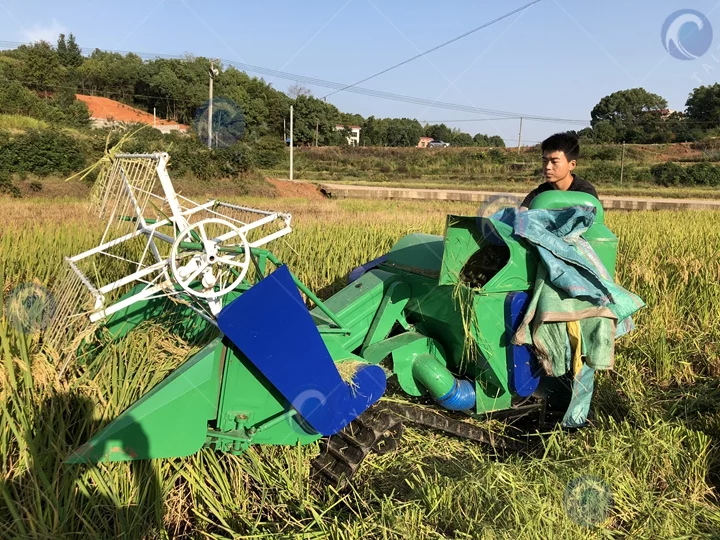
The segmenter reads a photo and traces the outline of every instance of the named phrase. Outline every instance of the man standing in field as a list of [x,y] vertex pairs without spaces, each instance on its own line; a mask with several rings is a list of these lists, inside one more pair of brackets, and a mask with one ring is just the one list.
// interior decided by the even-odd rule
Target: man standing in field
[[520,206],[520,210],[527,210],[532,200],[540,193],[553,190],[571,191],[588,193],[598,198],[597,192],[592,184],[571,172],[576,168],[580,148],[577,136],[566,133],[558,133],[545,140],[541,145],[543,165],[543,173],[546,181],[530,192],[525,198]]

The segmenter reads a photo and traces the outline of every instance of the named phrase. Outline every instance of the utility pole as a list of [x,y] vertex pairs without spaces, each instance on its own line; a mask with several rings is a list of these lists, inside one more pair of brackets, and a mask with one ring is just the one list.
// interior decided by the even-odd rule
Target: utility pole
[[284,116],[283,121],[283,141],[286,145],[287,143],[287,132],[286,123],[286,119]]
[[293,107],[291,104],[290,109],[290,172],[289,177],[290,175],[290,180],[293,180],[293,154],[294,148],[293,125]]
[[624,173],[624,167],[625,147],[625,141],[623,141],[622,149],[621,166],[621,171],[620,182],[622,185]]
[[520,120],[520,126],[518,144],[518,153],[520,153],[521,140],[522,136],[523,121],[523,117],[521,117]]
[[212,130],[213,108],[213,85],[214,77],[218,74],[218,70],[214,66],[214,61],[210,60],[209,81],[209,95],[208,118],[208,127],[207,125],[208,133],[208,148],[212,150]]
[[319,126],[319,120],[316,120],[316,128],[315,145],[317,148],[318,144],[318,140]]

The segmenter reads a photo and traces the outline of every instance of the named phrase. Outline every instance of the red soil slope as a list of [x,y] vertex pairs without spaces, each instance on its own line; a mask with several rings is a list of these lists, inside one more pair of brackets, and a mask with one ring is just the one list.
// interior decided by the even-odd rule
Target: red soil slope
[[[104,97],[75,94],[77,99],[87,104],[91,117],[99,119],[110,119],[120,122],[138,122],[153,125],[153,115],[113,100]],[[183,130],[189,126],[169,121],[159,118],[155,118],[156,125],[178,126]]]

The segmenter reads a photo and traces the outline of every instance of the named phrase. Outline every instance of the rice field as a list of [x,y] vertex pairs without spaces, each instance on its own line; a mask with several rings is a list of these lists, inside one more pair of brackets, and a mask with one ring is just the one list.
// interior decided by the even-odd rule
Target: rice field
[[[615,372],[598,374],[595,398],[595,427],[570,433],[558,430],[542,434],[542,448],[533,454],[494,459],[480,445],[424,430],[408,428],[399,450],[380,456],[372,454],[364,463],[349,493],[316,492],[308,481],[310,459],[317,453],[316,445],[289,448],[255,447],[239,457],[204,451],[188,458],[82,466],[62,464],[67,455],[161,380],[196,350],[153,324],[139,328],[126,340],[106,346],[92,367],[77,367],[59,380],[56,365],[39,350],[39,335],[19,333],[0,313],[0,538],[213,538],[409,538],[708,538],[720,535],[720,322],[720,230],[717,213],[705,212],[608,213],[607,223],[620,239],[617,280],[648,304],[635,317],[636,331],[618,340]],[[342,287],[350,269],[386,252],[401,236],[413,232],[442,234],[446,214],[476,215],[476,207],[462,204],[351,201],[247,200],[242,203],[293,213],[295,233],[271,245],[275,254],[324,299]],[[18,285],[32,282],[51,287],[62,269],[62,257],[93,247],[103,228],[84,213],[84,203],[73,200],[0,201],[0,279],[4,300]],[[604,487],[605,497],[576,510],[583,488],[593,482]]]

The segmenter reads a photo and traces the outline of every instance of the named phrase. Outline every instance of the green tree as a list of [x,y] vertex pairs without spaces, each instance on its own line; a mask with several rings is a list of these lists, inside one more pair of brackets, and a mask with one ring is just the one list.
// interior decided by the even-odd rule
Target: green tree
[[506,147],[505,142],[503,138],[497,135],[493,136],[491,136],[488,141],[490,145],[490,146],[498,148],[504,148]]
[[595,124],[592,129],[594,142],[598,144],[617,142],[622,142],[622,140],[618,141],[618,139],[623,139],[618,134],[617,130],[610,121],[602,121]]
[[467,133],[462,132],[458,130],[457,132],[453,132],[453,135],[450,142],[451,142],[452,146],[461,147],[468,147],[475,146],[475,142],[472,136]]
[[69,67],[79,67],[83,63],[84,59],[80,47],[77,45],[74,34],[70,33],[68,38],[67,45],[67,51],[66,60],[63,64]]
[[650,93],[641,87],[632,89],[619,91],[604,97],[593,109],[591,113],[591,124],[593,128],[598,124],[605,122],[609,123],[615,131],[614,142],[620,142],[625,141],[633,143],[647,142],[655,135],[662,110],[667,108],[667,101],[659,95]]
[[377,119],[373,116],[369,116],[365,121],[361,123],[360,142],[361,146],[387,146],[387,122],[383,119]]
[[482,147],[486,147],[490,146],[489,142],[489,138],[487,135],[478,133],[473,137],[473,141],[476,147],[477,146]]
[[400,147],[408,147],[417,146],[421,136],[423,135],[423,130],[421,124],[416,120],[404,118],[398,119],[387,119],[386,142],[387,146]]
[[589,143],[590,144],[594,143],[594,132],[592,127],[588,127],[581,130],[577,133],[579,140],[581,144]]
[[56,49],[62,65],[68,68],[78,68],[83,62],[83,56],[80,48],[76,43],[74,35],[70,33],[66,42],[65,34],[60,34],[58,40]]
[[146,70],[140,57],[131,53],[124,56],[118,53],[110,53],[95,49],[88,59],[83,62],[77,69],[78,83],[79,87],[83,94],[99,95],[132,104],[136,93],[136,85],[140,80],[149,78],[151,74]]
[[441,124],[436,124],[427,126],[425,130],[425,136],[432,137],[435,141],[440,140],[446,142],[450,142],[452,138],[452,132],[449,127],[443,123]]
[[60,58],[55,49],[48,42],[42,41],[29,46],[23,45],[17,49],[22,60],[22,68],[20,74],[24,84],[37,91],[52,91],[64,83],[67,76],[67,71],[61,63]]
[[667,128],[673,135],[673,142],[688,142],[700,140],[704,137],[705,133],[704,126],[707,127],[707,124],[703,124],[696,122],[687,116],[687,114],[680,112],[673,112],[667,119]]
[[716,83],[709,86],[702,86],[693,90],[686,102],[686,117],[691,123],[695,123],[699,126],[703,126],[707,129],[720,125],[720,84]]
[[255,139],[268,135],[282,136],[284,131],[289,130],[289,108],[292,101],[285,93],[275,90],[261,79],[253,78],[233,67],[229,67],[218,75],[215,80],[215,95],[229,97],[240,107],[245,115],[248,131],[246,138]]
[[66,42],[65,38],[65,34],[61,33],[59,35],[56,47],[56,50],[60,58],[62,63],[64,64],[64,59],[67,55],[68,51]]
[[299,95],[294,103],[294,140],[299,144],[313,145],[315,140],[316,128],[318,133],[318,145],[339,144],[338,134],[335,127],[339,122],[340,112],[335,106],[310,96]]

